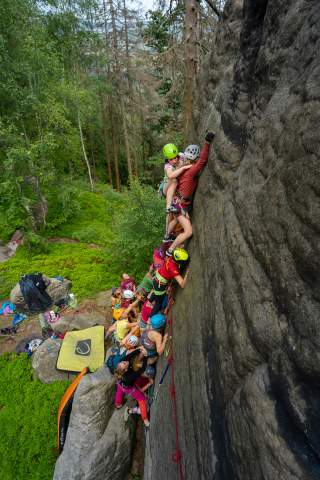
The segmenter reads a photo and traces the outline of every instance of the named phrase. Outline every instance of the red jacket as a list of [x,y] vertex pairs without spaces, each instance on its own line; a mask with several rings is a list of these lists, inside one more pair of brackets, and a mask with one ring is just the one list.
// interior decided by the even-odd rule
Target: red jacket
[[190,168],[182,173],[178,178],[178,185],[177,190],[182,198],[191,200],[194,192],[197,186],[198,180],[198,175],[207,163],[208,159],[210,144],[206,141],[201,151],[199,160]]

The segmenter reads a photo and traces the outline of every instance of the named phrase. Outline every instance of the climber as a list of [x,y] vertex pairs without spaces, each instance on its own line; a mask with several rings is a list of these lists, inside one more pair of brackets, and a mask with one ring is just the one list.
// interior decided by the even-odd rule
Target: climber
[[120,306],[121,304],[121,288],[119,287],[114,287],[112,288],[111,301],[112,307]]
[[[116,377],[118,381],[115,399],[115,408],[121,408],[124,394],[129,395],[137,401],[139,405],[142,419],[146,428],[151,424],[149,423],[147,405],[147,396],[135,386],[135,383],[140,376],[146,370],[147,364],[147,351],[141,346],[139,350],[135,350],[131,353],[127,354],[126,360],[119,362],[115,372]],[[132,366],[132,361],[138,356],[141,365],[139,369],[135,371]]]
[[150,302],[154,302],[154,306],[151,315],[155,315],[161,309],[164,296],[166,292],[169,280],[175,279],[181,288],[184,288],[187,280],[188,270],[183,278],[181,275],[180,270],[187,266],[189,259],[189,255],[187,251],[181,248],[176,248],[171,256],[166,259],[163,265],[156,271],[153,283],[153,292],[150,298]]
[[129,317],[123,318],[123,312],[120,318],[112,325],[108,329],[105,338],[107,338],[111,333],[112,335],[113,342],[118,348],[120,344],[129,333],[135,334],[138,326],[138,322],[130,322]]
[[135,292],[136,286],[134,278],[130,277],[127,273],[123,273],[121,277],[121,280],[120,287],[122,291],[129,290],[130,290],[133,292]]
[[170,208],[177,185],[177,178],[181,173],[190,168],[190,165],[186,166],[183,165],[183,155],[179,153],[177,147],[173,144],[166,144],[163,148],[163,153],[165,157],[165,163],[164,170],[165,176],[159,187],[159,191],[162,196],[166,198],[166,210],[169,214],[172,210]]
[[205,137],[205,143],[201,152],[199,160],[197,160],[199,153],[199,147],[195,145],[191,145],[186,149],[185,154],[188,160],[192,164],[192,168],[182,173],[178,179],[178,185],[176,195],[174,201],[174,206],[179,212],[175,214],[175,218],[170,222],[165,236],[164,241],[169,242],[171,241],[170,235],[178,221],[183,228],[183,232],[178,235],[166,253],[167,256],[171,256],[175,248],[183,243],[192,236],[192,227],[190,219],[190,212],[192,204],[193,195],[198,183],[198,176],[208,161],[209,149],[215,135],[213,132],[208,132]]
[[148,364],[152,364],[156,362],[158,358],[163,353],[168,338],[168,334],[163,335],[163,331],[165,327],[166,321],[166,316],[162,313],[157,313],[150,318],[150,325],[146,329],[142,331],[141,336],[141,345],[146,349],[148,358]]
[[128,289],[126,290],[122,290],[121,301],[121,306],[122,308],[126,308],[129,307],[129,306],[133,300],[135,295],[133,291]]
[[[139,377],[135,383],[135,386],[142,392],[146,392],[154,383],[155,378],[156,374],[156,370],[154,365],[147,365],[146,369],[143,374]],[[130,414],[136,414],[141,415],[141,411],[139,406],[137,406],[132,408],[126,407],[125,409],[124,416],[124,420],[127,421],[129,417]]]

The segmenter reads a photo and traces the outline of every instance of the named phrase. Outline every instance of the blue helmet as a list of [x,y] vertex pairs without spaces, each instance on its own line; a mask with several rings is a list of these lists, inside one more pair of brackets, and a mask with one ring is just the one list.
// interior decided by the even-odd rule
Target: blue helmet
[[164,314],[160,313],[156,313],[158,314],[153,315],[150,320],[152,328],[157,329],[158,329],[164,326],[166,322],[166,318]]

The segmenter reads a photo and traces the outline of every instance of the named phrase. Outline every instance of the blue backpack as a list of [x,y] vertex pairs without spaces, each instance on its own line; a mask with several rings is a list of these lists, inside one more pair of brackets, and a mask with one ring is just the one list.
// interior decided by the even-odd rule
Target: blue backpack
[[122,353],[121,354],[119,349],[117,352],[109,356],[105,364],[109,369],[112,375],[113,374],[114,374],[117,367],[119,363],[125,359],[127,354],[127,350]]

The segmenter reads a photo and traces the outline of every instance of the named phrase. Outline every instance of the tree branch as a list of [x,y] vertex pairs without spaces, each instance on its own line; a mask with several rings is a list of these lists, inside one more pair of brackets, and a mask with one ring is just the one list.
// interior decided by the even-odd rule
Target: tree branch
[[217,16],[219,18],[221,17],[221,13],[217,7],[212,1],[213,0],[205,0],[205,1],[207,4],[213,11]]

